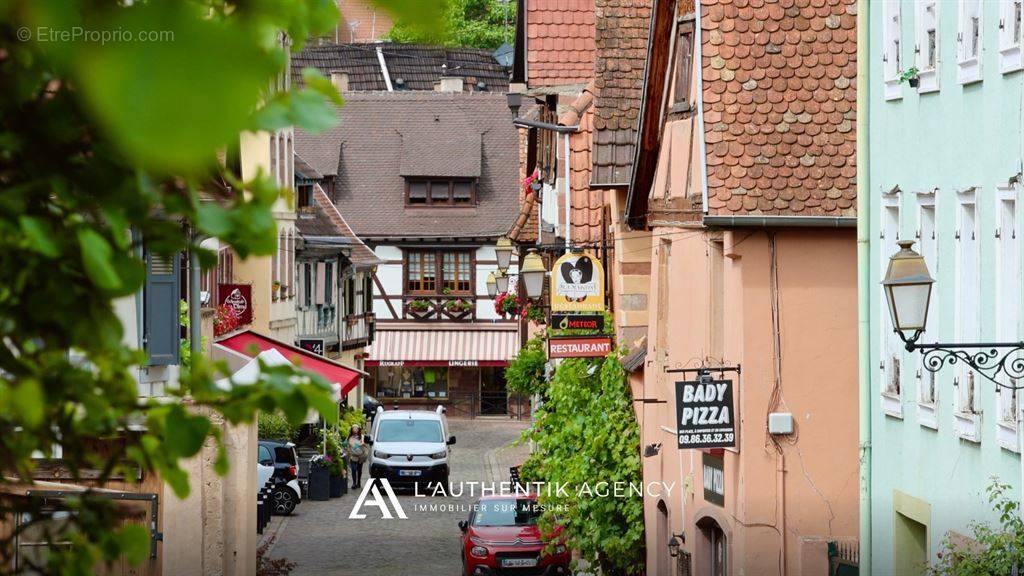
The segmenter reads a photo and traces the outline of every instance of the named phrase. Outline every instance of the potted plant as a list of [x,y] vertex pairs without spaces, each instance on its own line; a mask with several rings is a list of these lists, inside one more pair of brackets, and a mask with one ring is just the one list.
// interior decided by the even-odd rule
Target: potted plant
[[460,298],[450,300],[445,303],[445,309],[449,312],[458,314],[459,313],[465,313],[471,311],[473,307],[473,303],[468,300]]
[[315,501],[325,501],[329,499],[330,493],[330,468],[332,465],[331,458],[325,455],[317,454],[310,459],[308,485],[308,499]]
[[272,284],[272,290],[274,298],[278,298],[282,287],[281,283],[282,282],[274,280]]
[[908,82],[910,86],[915,88],[919,86],[920,79],[919,75],[919,71],[917,67],[911,67],[905,71],[901,74],[899,79],[900,83],[904,82],[904,81]]
[[329,497],[334,498],[341,497],[346,491],[346,468],[338,432],[334,429],[326,432],[325,436],[321,443],[320,452],[325,453],[330,458],[329,475]]
[[430,300],[423,298],[417,298],[410,301],[407,306],[408,311],[417,317],[421,317],[429,312],[432,308],[432,304]]

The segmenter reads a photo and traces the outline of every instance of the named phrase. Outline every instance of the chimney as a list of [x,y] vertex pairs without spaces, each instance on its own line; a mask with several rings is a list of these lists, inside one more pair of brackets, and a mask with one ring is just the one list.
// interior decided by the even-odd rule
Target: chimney
[[335,70],[330,73],[331,81],[335,88],[340,92],[345,92],[349,91],[349,77],[347,72]]
[[442,76],[434,85],[434,90],[440,92],[463,92],[463,78],[459,77],[454,77]]

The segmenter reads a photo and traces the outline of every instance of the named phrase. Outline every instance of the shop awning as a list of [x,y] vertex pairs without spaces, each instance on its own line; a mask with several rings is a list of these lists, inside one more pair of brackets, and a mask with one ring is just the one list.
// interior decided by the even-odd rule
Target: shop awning
[[251,331],[246,330],[215,343],[250,357],[254,357],[267,350],[275,350],[299,368],[311,372],[317,373],[330,383],[339,385],[341,394],[345,395],[358,384],[359,378],[366,373],[344,365],[332,360],[302,349]]
[[394,364],[427,366],[432,365],[457,366],[505,366],[519,351],[519,335],[514,325],[511,329],[391,329],[378,324],[374,341],[368,351],[369,357],[365,362],[367,366],[374,366]]

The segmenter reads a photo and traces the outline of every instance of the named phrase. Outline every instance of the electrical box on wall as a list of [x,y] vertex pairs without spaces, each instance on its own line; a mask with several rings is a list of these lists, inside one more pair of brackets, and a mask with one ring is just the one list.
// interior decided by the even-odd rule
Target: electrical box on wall
[[770,413],[768,419],[768,429],[770,434],[777,435],[788,435],[793,433],[794,426],[792,413]]

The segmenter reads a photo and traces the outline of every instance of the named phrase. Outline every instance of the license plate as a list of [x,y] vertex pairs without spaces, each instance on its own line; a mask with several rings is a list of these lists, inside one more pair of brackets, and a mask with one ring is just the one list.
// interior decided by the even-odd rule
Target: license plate
[[399,470],[399,476],[405,476],[407,477],[411,476],[413,477],[422,475],[420,470]]
[[501,561],[502,567],[509,568],[536,567],[538,560],[535,558],[506,558]]

